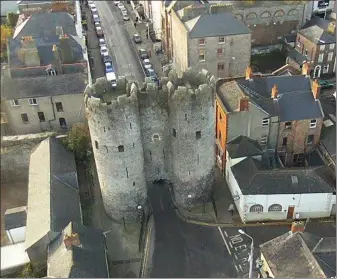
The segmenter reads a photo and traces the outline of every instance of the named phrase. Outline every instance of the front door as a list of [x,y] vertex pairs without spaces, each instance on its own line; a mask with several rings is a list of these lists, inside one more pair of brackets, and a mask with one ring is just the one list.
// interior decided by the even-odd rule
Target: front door
[[287,219],[293,219],[294,211],[294,207],[296,206],[289,206],[288,208]]

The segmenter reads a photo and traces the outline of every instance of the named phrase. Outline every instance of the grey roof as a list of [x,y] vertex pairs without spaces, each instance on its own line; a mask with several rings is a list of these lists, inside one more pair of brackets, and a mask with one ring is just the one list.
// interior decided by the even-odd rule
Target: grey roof
[[304,62],[308,60],[308,59],[309,58],[304,55],[298,52],[297,50],[293,49],[290,51],[289,51],[287,56],[296,62],[297,64],[302,65],[303,65]]
[[21,99],[35,97],[53,96],[62,95],[82,94],[84,91],[87,83],[86,76],[81,73],[76,73],[74,74],[64,74],[53,76],[48,75],[35,77],[17,78],[4,78],[1,83],[1,97],[4,99]]
[[18,8],[15,1],[1,1],[1,16],[6,16],[7,13],[12,12],[16,13],[18,9]]
[[217,94],[220,99],[222,103],[225,107],[227,111],[231,112],[236,111],[239,107],[239,100],[240,98],[245,96],[243,89],[238,85],[236,81],[229,81],[231,82],[227,82],[220,86],[219,91],[218,89]]
[[275,278],[325,278],[334,277],[336,274],[336,238],[320,238],[306,232],[298,232],[294,233],[288,232],[261,245],[260,244],[260,249]]
[[285,36],[284,37],[284,41],[287,43],[291,43],[296,42],[297,34],[290,34]]
[[[53,242],[49,245],[48,266],[48,272],[47,270],[48,277],[57,278],[83,278],[87,277],[92,278],[108,278],[105,250],[105,238],[102,231],[97,229],[73,222],[71,222]],[[65,235],[70,235],[75,233],[79,234],[80,246],[73,246],[67,250],[63,242]]]
[[[251,80],[242,79],[236,80],[240,86],[249,97],[259,105],[268,113],[271,115],[278,115],[281,122],[309,119],[321,118],[325,117],[320,105],[320,101],[316,101],[313,96],[311,89],[311,79],[303,75],[295,75],[293,76],[277,76],[255,77]],[[271,97],[272,87],[276,85],[279,92],[277,101],[272,100]]]
[[[328,28],[330,22],[329,21],[316,16],[317,17],[314,17],[305,24],[298,32],[305,37],[318,45],[325,44],[336,43],[335,32],[331,33],[327,32]],[[324,43],[317,40],[315,40],[315,38],[320,39],[318,40],[324,41]]]
[[185,22],[185,26],[189,29],[189,38],[199,38],[212,37],[225,36],[245,34],[250,34],[251,30],[247,27],[240,21],[234,17],[231,13],[223,13],[219,14],[211,14],[201,15],[196,18],[190,20]]
[[[50,136],[39,144],[30,157],[29,176],[28,199],[27,230],[26,228],[26,247],[27,249],[38,241],[43,237],[50,232],[60,233],[68,223],[72,221],[80,223],[82,222],[78,185],[76,174],[76,167],[74,155],[66,149],[59,139]],[[67,176],[66,182],[62,177]]]
[[[231,167],[233,174],[236,179],[241,190],[244,195],[256,195],[263,194],[267,195],[282,194],[292,194],[315,193],[333,193],[333,188],[323,176],[325,174],[320,169],[326,167],[312,168],[304,168],[269,169],[259,161],[250,157],[249,157]],[[294,184],[292,183],[293,177],[297,177],[298,183]]]
[[257,141],[245,136],[240,135],[227,143],[226,148],[231,158],[238,158],[252,156],[262,155],[263,153],[262,149]]
[[18,207],[6,210],[5,212],[4,219],[5,230],[9,230],[26,226],[27,211],[27,207],[25,206],[20,206],[22,207]]
[[329,127],[325,127],[323,124],[321,135],[321,141],[325,148],[326,148],[330,155],[336,163],[336,127],[337,126],[333,125]]
[[14,34],[14,39],[20,39],[26,36],[31,36],[34,38],[43,38],[55,35],[56,26],[62,26],[64,35],[65,34],[77,36],[76,31],[74,20],[72,16],[68,13],[64,12],[60,12],[50,13],[47,12],[43,13],[37,13],[30,16],[20,25],[16,27],[16,30]]

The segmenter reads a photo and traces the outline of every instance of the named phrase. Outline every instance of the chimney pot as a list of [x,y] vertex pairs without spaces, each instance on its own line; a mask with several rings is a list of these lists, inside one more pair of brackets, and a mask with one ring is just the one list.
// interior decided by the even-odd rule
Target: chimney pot
[[274,100],[277,99],[278,95],[278,89],[276,84],[274,84],[273,88],[272,86],[272,91],[271,96]]
[[303,66],[302,67],[302,75],[304,75],[308,77],[309,75],[310,77],[310,66],[308,62],[304,62]]
[[246,69],[245,76],[246,74],[246,80],[251,80],[253,78],[253,74],[252,70],[250,66],[249,65]]
[[80,244],[79,236],[78,233],[74,233],[70,235],[66,234],[64,237],[64,242],[66,249],[68,249],[72,247],[73,246],[79,246]]
[[239,111],[248,111],[249,107],[249,98],[245,96],[243,97],[241,97],[239,101]]
[[318,100],[320,96],[320,93],[321,87],[317,79],[313,81],[312,84],[312,92],[315,100]]
[[292,224],[291,228],[291,232],[293,233],[298,232],[303,232],[305,228],[305,225],[303,221],[294,221]]

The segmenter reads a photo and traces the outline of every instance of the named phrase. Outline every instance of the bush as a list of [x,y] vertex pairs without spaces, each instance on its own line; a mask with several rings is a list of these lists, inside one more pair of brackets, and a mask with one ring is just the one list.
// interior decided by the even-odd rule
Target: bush
[[8,14],[7,12],[6,18],[7,16],[6,20],[7,26],[11,28],[15,28],[19,17],[19,14],[11,12],[9,12]]
[[28,263],[23,267],[22,271],[17,274],[17,277],[20,278],[41,278],[46,276],[47,274],[47,269],[45,265]]
[[1,25],[1,32],[0,30],[1,38],[0,52],[1,58],[1,62],[3,62],[7,60],[7,44],[8,38],[12,36],[13,32],[13,29],[10,27],[5,25]]
[[66,138],[64,138],[63,142],[74,154],[76,158],[76,159],[81,161],[85,159],[87,155],[87,151],[91,151],[91,145],[89,128],[87,124],[85,123],[78,123],[73,125]]

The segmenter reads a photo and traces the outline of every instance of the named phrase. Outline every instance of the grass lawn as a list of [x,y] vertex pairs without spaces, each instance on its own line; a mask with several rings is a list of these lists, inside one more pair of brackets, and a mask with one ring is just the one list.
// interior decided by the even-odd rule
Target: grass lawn
[[256,72],[267,73],[268,73],[272,72],[285,65],[286,61],[286,55],[280,51],[278,50],[265,54],[261,54],[253,55],[251,58],[251,64]]

